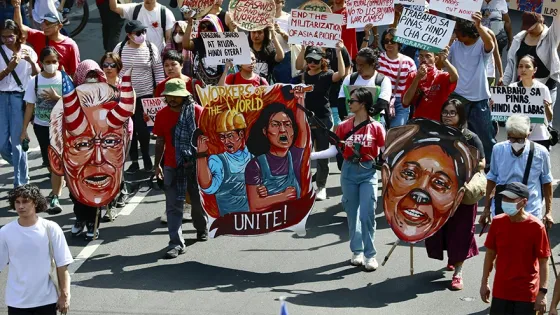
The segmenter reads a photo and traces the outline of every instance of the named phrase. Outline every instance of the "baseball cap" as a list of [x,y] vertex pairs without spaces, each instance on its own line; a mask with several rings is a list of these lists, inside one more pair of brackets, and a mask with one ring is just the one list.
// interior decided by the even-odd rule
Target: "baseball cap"
[[51,23],[61,23],[61,21],[57,15],[53,13],[49,12],[42,17],[41,22],[47,21]]
[[521,30],[525,30],[526,31],[531,28],[531,27],[537,23],[543,23],[544,19],[542,15],[534,12],[524,12],[522,16],[522,23]]
[[528,198],[529,196],[529,191],[526,185],[523,184],[518,182],[514,182],[512,183],[506,184],[505,188],[504,189],[500,194],[511,199],[524,198]]
[[134,20],[132,21],[128,21],[125,25],[125,32],[128,34],[133,33],[147,29],[140,21]]
[[164,96],[171,96],[186,97],[190,95],[191,95],[186,88],[186,84],[184,80],[179,78],[169,79],[165,84],[165,88],[162,94]]
[[310,58],[316,60],[321,60],[324,56],[323,50],[319,47],[315,46],[311,46],[307,48],[306,47],[305,58]]

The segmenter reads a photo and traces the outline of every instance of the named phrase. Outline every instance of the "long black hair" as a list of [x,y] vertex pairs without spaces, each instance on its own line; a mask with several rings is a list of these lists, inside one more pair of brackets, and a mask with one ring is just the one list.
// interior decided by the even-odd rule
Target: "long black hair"
[[[267,50],[272,48],[271,45],[270,31],[270,27],[267,27],[262,30],[263,31],[263,35],[262,50]],[[253,42],[249,33],[248,39],[250,48],[254,51],[255,51],[253,47]],[[259,32],[257,31],[251,31],[254,32]]]
[[260,115],[251,128],[249,134],[246,144],[248,149],[255,157],[266,153],[270,151],[270,144],[266,135],[266,131],[270,122],[271,117],[278,113],[284,113],[291,119],[294,132],[294,140],[293,145],[298,136],[299,132],[294,113],[283,104],[281,103],[271,103],[261,111]]
[[354,96],[359,103],[363,103],[368,114],[368,115],[372,117],[379,113],[382,109],[378,109],[374,107],[373,99],[373,95],[370,90],[367,89],[363,87],[358,87],[360,88],[355,89],[350,92],[350,96]]
[[445,101],[442,107],[440,115],[440,120],[443,121],[443,112],[446,107],[450,105],[454,106],[458,117],[459,118],[458,125],[458,129],[462,129],[467,127],[467,121],[466,112],[464,104],[460,101],[456,99],[447,99],[449,100]]

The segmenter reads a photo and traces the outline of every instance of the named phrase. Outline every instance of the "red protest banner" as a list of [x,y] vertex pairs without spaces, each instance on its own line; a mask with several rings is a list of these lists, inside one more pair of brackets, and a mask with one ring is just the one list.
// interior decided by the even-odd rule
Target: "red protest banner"
[[273,25],[274,21],[275,5],[275,0],[232,0],[229,5],[230,16],[233,22],[240,28],[247,31],[254,31],[261,30],[269,26]]

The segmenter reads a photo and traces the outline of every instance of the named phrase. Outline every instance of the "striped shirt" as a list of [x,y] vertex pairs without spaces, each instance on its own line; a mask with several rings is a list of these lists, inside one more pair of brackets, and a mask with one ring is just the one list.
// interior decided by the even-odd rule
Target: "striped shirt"
[[[156,84],[164,80],[165,79],[162,62],[158,48],[152,43],[151,44],[153,55],[153,66],[150,62],[149,49],[146,44],[144,44],[138,48],[134,48],[126,44],[122,51],[121,59],[123,64],[123,67],[119,75],[122,78],[126,71],[132,68],[132,86],[138,97],[153,95],[154,89],[154,84],[152,76],[152,70],[155,77]],[[122,42],[115,47],[114,52],[118,54],[120,50]]]
[[379,64],[378,71],[388,77],[391,81],[392,86],[393,96],[401,98],[405,91],[406,84],[406,80],[409,73],[417,70],[416,66],[413,60],[409,57],[399,53],[399,57],[401,61],[401,70],[398,84],[397,82],[397,78],[399,74],[399,59],[393,60],[387,57],[386,53],[384,53],[378,58]]

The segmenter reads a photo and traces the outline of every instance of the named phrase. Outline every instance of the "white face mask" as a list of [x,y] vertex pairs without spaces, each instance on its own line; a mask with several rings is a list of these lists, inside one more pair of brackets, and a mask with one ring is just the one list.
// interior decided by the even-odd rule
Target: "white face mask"
[[173,38],[175,43],[178,43],[176,44],[182,43],[183,39],[183,36],[178,34],[175,34]]
[[49,73],[50,74],[54,74],[57,70],[59,66],[58,64],[51,64],[47,65],[44,65],[43,67],[45,72]]
[[517,143],[511,143],[511,145],[512,149],[516,152],[519,152],[524,149],[525,145],[525,143],[519,143],[515,142]]
[[97,83],[99,82],[97,78],[86,78],[85,83]]
[[503,212],[507,214],[509,216],[514,216],[518,213],[520,209],[517,209],[517,203],[509,202],[502,201],[502,208]]

